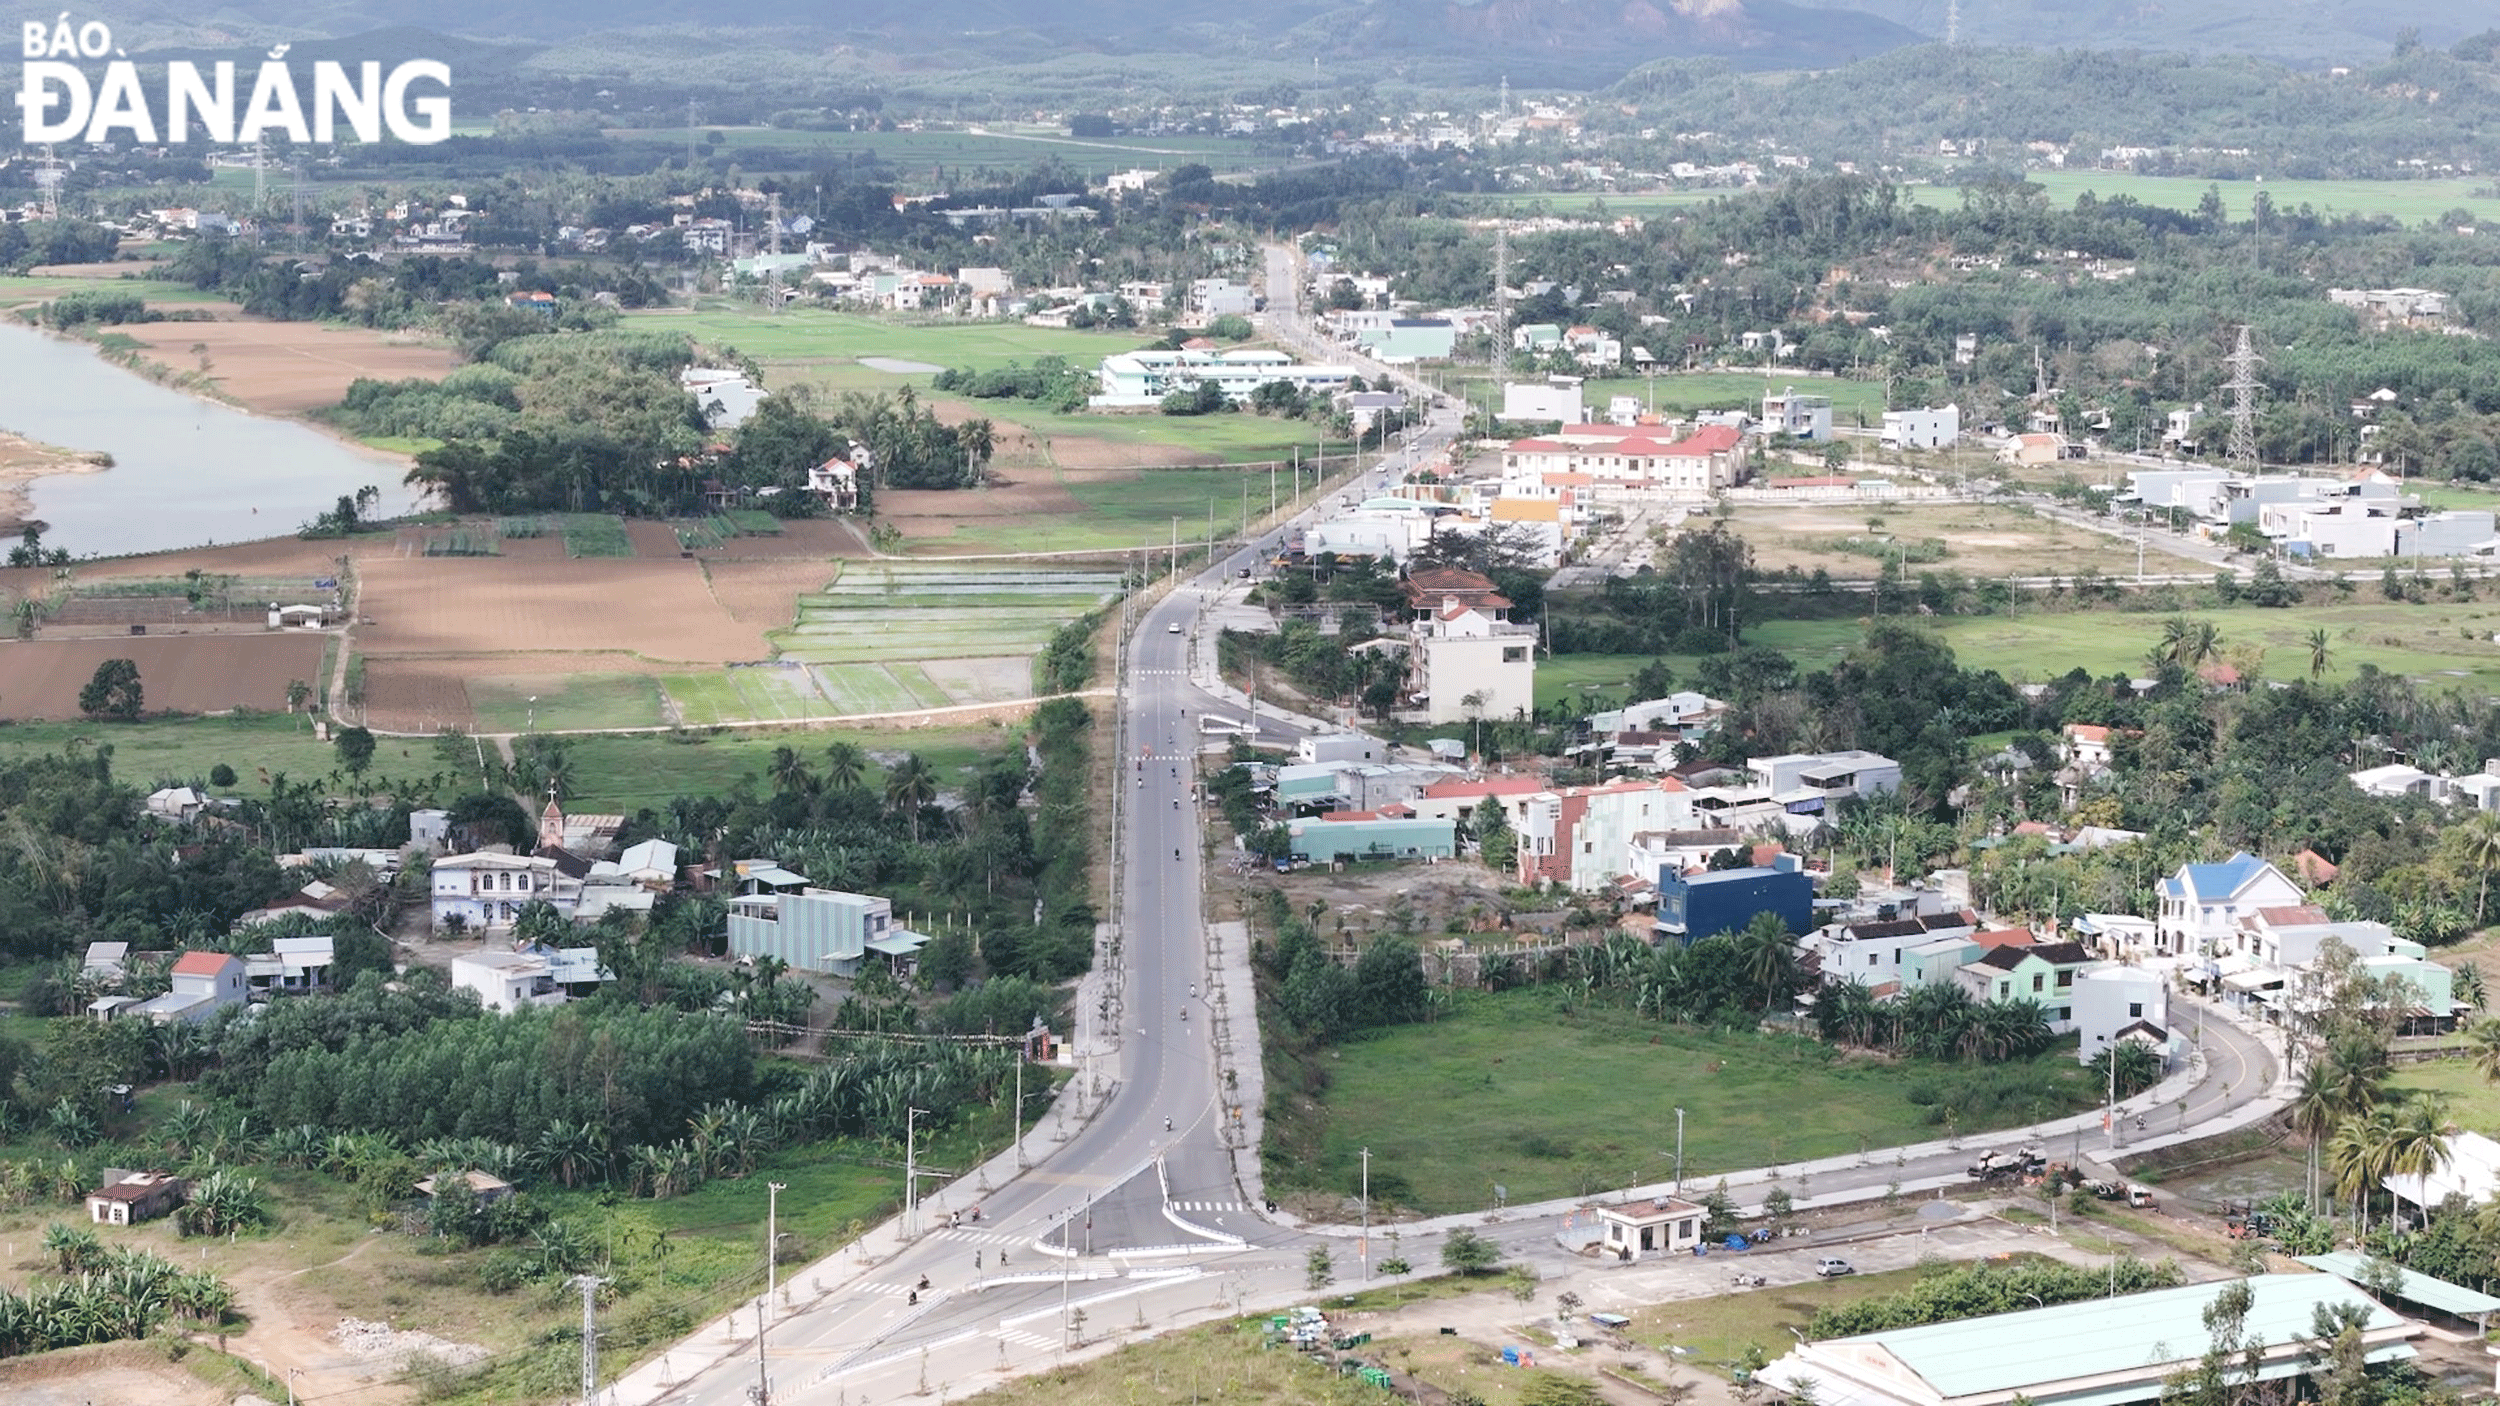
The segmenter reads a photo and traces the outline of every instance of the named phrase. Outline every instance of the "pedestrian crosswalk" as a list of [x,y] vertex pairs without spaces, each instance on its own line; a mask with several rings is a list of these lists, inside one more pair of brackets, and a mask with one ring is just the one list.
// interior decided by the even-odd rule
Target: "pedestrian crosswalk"
[[888,1297],[903,1298],[917,1292],[916,1283],[893,1283],[878,1281],[857,1284],[858,1291]]
[[998,1335],[1003,1342],[1014,1348],[1029,1350],[1054,1350],[1062,1345],[1058,1339],[1022,1329],[1000,1329]]
[[967,1227],[951,1227],[937,1233],[945,1238],[968,1243],[1011,1246],[1024,1243],[1029,1237],[1012,1233],[972,1229]]
[[1243,1211],[1249,1209],[1243,1203],[1228,1201],[1171,1201],[1166,1204],[1175,1211],[1187,1212],[1191,1211],[1221,1213]]

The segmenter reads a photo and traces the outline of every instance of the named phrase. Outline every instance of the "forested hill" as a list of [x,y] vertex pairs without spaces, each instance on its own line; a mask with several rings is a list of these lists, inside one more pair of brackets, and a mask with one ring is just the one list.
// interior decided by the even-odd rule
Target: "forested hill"
[[2402,175],[2395,161],[2482,162],[2484,138],[2500,115],[2500,33],[2486,32],[2442,49],[2378,50],[2345,75],[2303,71],[2244,57],[1930,45],[1888,53],[1838,70],[1769,82],[1713,60],[1665,60],[1636,69],[1607,94],[1637,108],[1625,121],[1664,131],[1710,131],[1740,141],[1765,137],[1811,153],[1861,161],[1936,153],[1940,140],[1984,143],[1984,154],[2011,158],[2032,140],[2072,147],[2069,164],[2088,164],[2104,147],[2209,147],[2182,174],[2294,176]]
[[[2253,54],[2314,66],[2363,63],[2384,52],[2402,29],[2417,27],[2426,42],[2442,45],[2492,24],[2492,8],[2482,0],[2202,0],[2163,4],[2132,0],[2060,0],[2045,4],[2024,0],[1959,0],[1959,34],[1964,43],[2055,48],[2118,46],[2188,52]],[[1861,10],[1940,39],[1945,33],[1949,0],[1805,0],[1809,4]]]

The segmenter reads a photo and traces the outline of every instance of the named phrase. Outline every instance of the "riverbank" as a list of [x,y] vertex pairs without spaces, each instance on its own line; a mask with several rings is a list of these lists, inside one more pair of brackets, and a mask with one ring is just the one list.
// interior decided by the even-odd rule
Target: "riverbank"
[[17,536],[34,519],[28,489],[33,480],[54,475],[96,473],[113,466],[113,456],[105,451],[68,449],[0,429],[0,535]]

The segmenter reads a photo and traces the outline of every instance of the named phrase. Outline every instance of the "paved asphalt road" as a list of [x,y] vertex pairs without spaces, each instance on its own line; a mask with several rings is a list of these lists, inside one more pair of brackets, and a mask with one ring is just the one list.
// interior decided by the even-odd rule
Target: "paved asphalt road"
[[[760,1377],[770,1379],[773,1402],[865,1403],[969,1394],[1009,1373],[1040,1369],[1070,1348],[1217,1309],[1286,1303],[1305,1294],[1306,1256],[1314,1245],[1332,1249],[1340,1284],[1360,1280],[1363,1260],[1341,1228],[1308,1230],[1274,1222],[1249,1204],[1256,1191],[1256,1150],[1230,1147],[1213,1042],[1219,1025],[1231,1029],[1244,1058],[1255,1059],[1246,973],[1214,969],[1202,909],[1204,839],[1188,766],[1199,714],[1226,705],[1191,684],[1186,656],[1201,607],[1259,555],[1258,544],[1241,549],[1142,613],[1125,661],[1121,929],[1113,1027],[1098,1030],[1095,1010],[1078,1013],[1087,1071],[1069,1095],[1089,1116],[1027,1171],[990,1188],[967,1176],[928,1199],[915,1226],[898,1222],[818,1264],[788,1271],[759,1356],[754,1302],[616,1384],[615,1402],[750,1403]],[[1792,1194],[1811,1201],[1898,1184],[1904,1191],[1958,1182],[1969,1151],[1940,1146],[1782,1169]],[[2208,1076],[2187,1097],[2187,1127],[2245,1107],[2272,1084],[2273,1058],[2255,1036],[2219,1020],[2207,1024]],[[1437,1234],[1457,1224],[1479,1225],[1517,1257],[1560,1264],[1556,1207],[1515,1207],[1497,1224],[1474,1215],[1403,1228],[1402,1255],[1432,1264]],[[1293,310],[1288,255],[1270,250],[1270,330],[1288,341],[1307,337]],[[1458,417],[1447,410],[1413,437],[1419,457],[1449,440]],[[1768,1175],[1731,1176],[1740,1201]],[[1263,719],[1263,740],[1294,733]],[[2074,1135],[2088,1155],[2100,1133]]]

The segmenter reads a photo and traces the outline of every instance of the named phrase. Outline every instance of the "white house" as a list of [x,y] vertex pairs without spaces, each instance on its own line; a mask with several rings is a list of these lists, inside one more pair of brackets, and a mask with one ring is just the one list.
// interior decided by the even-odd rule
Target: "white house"
[[476,991],[484,1008],[507,1014],[529,1005],[560,1004],[568,998],[555,982],[552,963],[547,956],[534,952],[490,951],[460,954],[452,960],[451,983],[454,988]]
[[1815,792],[1826,798],[1854,799],[1897,790],[1902,783],[1899,762],[1868,751],[1854,749],[1816,754],[1789,754],[1749,759],[1746,768],[1775,800],[1802,792]]
[[431,871],[432,922],[438,930],[456,918],[471,931],[500,931],[510,928],[522,908],[534,901],[548,902],[567,918],[572,916],[581,891],[580,878],[563,874],[555,859],[488,850],[438,859]]
[[1283,382],[1304,393],[1324,395],[1343,389],[1356,373],[1350,366],[1301,364],[1285,353],[1260,349],[1221,351],[1180,350],[1138,350],[1104,357],[1097,371],[1099,390],[1088,402],[1094,408],[1153,408],[1171,393],[1213,383],[1232,403],[1245,403],[1260,386]]
[[1957,405],[1948,404],[1941,407],[1918,409],[1890,410],[1883,413],[1880,441],[1883,447],[1891,449],[1938,449],[1952,446],[1960,438],[1960,412]]
[[2144,967],[2110,962],[2087,967],[2076,974],[2070,990],[2070,1012],[2079,1036],[2078,1061],[2086,1064],[2120,1039],[2141,1039],[2166,1052],[2169,1042],[2170,1026],[2167,1009],[2167,986],[2161,973]]
[[2447,778],[2402,763],[2394,763],[2350,773],[2349,780],[2365,794],[2386,798],[2416,797],[2436,801],[2447,799]]
[[195,789],[187,786],[163,788],[149,794],[145,801],[146,811],[152,816],[185,824],[196,818],[207,805],[207,798]]
[[197,1023],[206,1020],[218,1010],[247,1000],[246,966],[242,959],[228,954],[196,951],[183,953],[171,970],[169,991],[137,1006],[131,1012],[161,1024],[174,1022]]
[[2241,918],[2267,907],[2293,907],[2304,903],[2303,890],[2270,863],[2242,851],[2219,863],[2183,865],[2177,873],[2161,881],[2158,892],[2157,937],[2169,951],[2183,954],[2228,952]]

